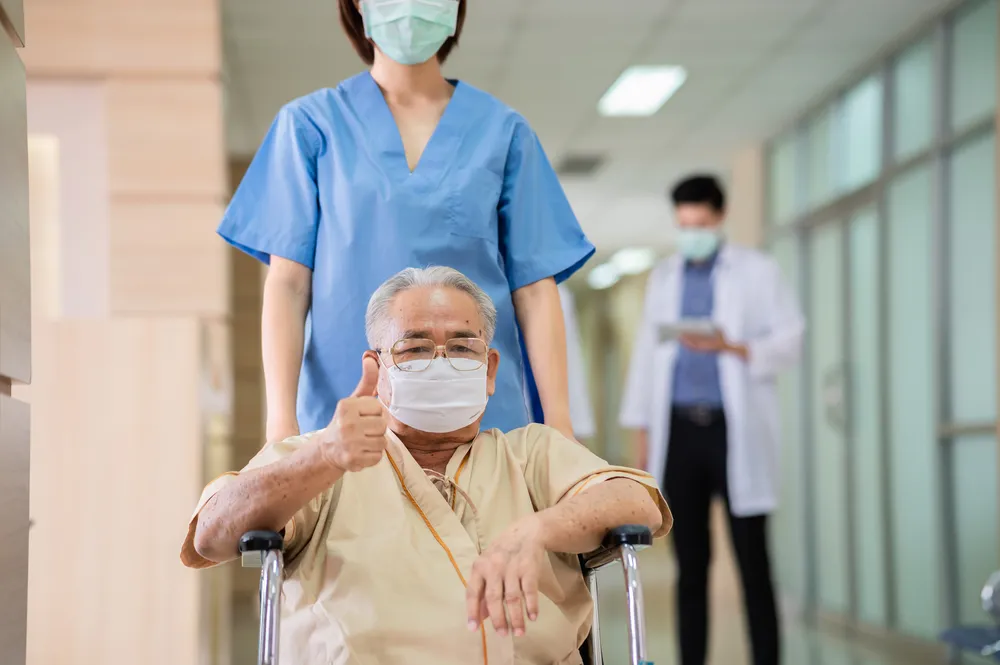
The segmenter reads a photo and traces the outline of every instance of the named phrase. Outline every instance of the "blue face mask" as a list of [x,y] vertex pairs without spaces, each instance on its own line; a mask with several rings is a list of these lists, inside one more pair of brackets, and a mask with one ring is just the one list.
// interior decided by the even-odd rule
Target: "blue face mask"
[[435,56],[447,39],[455,34],[457,25],[459,0],[362,0],[360,7],[365,27],[366,36],[373,41],[382,53],[399,64],[414,65],[423,63]]
[[721,236],[718,229],[700,228],[680,228],[678,235],[678,249],[684,258],[694,261],[702,261],[712,256],[720,246]]

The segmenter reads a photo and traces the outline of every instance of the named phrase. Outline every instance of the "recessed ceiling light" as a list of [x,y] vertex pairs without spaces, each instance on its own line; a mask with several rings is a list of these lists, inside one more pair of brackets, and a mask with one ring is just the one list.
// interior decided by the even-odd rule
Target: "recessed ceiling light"
[[599,101],[598,110],[601,115],[609,117],[621,117],[625,116],[642,117],[655,115],[686,80],[688,74],[682,66],[635,66],[626,69]]
[[623,275],[638,275],[652,268],[656,261],[656,253],[653,249],[647,248],[628,248],[617,251],[611,258],[610,263]]
[[607,289],[613,286],[619,281],[621,276],[617,268],[612,263],[605,263],[597,266],[591,270],[587,276],[588,285],[593,289],[598,290],[602,290]]

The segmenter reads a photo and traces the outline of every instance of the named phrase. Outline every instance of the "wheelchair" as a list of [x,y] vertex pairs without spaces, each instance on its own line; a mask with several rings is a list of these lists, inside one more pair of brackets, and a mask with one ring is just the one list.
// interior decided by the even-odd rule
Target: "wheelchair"
[[996,571],[988,579],[980,594],[983,610],[997,622],[995,626],[958,626],[945,631],[939,638],[955,653],[968,652],[984,658],[989,658],[1000,662],[1000,571]]
[[[604,665],[599,623],[597,571],[615,562],[620,562],[624,573],[627,608],[629,665],[654,665],[647,659],[643,596],[639,575],[637,552],[652,544],[652,534],[648,528],[634,525],[625,525],[612,530],[607,534],[598,550],[580,557],[581,571],[587,581],[594,603],[592,631],[580,650],[584,665]],[[239,545],[243,567],[261,567],[260,588],[260,626],[258,648],[258,665],[279,665],[279,631],[281,607],[281,591],[284,569],[282,534],[268,531],[251,531],[242,536]]]

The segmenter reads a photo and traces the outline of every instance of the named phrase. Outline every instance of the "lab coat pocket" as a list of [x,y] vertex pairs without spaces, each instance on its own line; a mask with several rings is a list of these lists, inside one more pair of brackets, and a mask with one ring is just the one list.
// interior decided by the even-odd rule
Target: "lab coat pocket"
[[448,179],[448,185],[451,189],[450,200],[449,231],[456,235],[484,239],[494,243],[498,243],[498,211],[502,185],[502,176],[486,168],[468,168],[455,171]]

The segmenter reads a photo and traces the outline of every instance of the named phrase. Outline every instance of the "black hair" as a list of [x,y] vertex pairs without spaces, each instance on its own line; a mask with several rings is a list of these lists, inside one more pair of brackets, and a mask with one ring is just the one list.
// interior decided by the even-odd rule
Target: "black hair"
[[725,193],[715,176],[705,175],[696,175],[687,178],[675,185],[670,194],[672,201],[675,206],[683,204],[704,204],[709,206],[719,213],[723,212],[725,208]]

